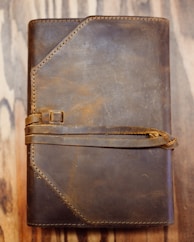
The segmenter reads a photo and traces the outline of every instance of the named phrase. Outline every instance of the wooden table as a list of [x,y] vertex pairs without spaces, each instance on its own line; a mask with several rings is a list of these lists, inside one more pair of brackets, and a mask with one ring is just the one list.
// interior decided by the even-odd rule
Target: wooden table
[[[81,242],[89,241],[94,242],[126,242],[190,242],[194,241],[194,155],[193,151],[194,139],[194,25],[194,1],[190,0],[119,0],[56,0],[0,0],[0,7],[0,242],[40,242],[58,242],[62,241]],[[26,151],[24,143],[24,119],[26,115],[27,83],[27,25],[28,21],[35,18],[59,17],[83,17],[94,14],[107,15],[133,15],[160,16],[169,18],[171,24],[170,41],[171,47],[170,52],[171,56],[171,79],[172,121],[173,135],[179,137],[179,147],[173,152],[174,180],[175,220],[174,225],[164,228],[133,230],[63,230],[31,228],[26,225]]]

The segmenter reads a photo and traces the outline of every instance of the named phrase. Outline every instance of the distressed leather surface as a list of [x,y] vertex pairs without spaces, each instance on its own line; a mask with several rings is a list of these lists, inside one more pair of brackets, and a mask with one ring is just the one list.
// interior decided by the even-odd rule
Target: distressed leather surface
[[[35,115],[38,124],[28,124],[28,130],[32,126],[40,125],[39,134],[42,126],[49,136],[53,125],[71,129],[81,127],[95,128],[106,127],[152,127],[170,132],[170,97],[168,29],[168,20],[160,18],[132,17],[103,17],[95,16],[84,19],[36,20],[31,22],[29,26],[29,70],[28,115]],[[28,224],[36,226],[97,227],[131,227],[157,225],[166,225],[173,222],[173,211],[171,165],[171,151],[155,147],[139,148],[87,147],[81,146],[28,143]],[[54,117],[47,116],[47,110],[54,110]],[[39,121],[37,114],[43,114]]]

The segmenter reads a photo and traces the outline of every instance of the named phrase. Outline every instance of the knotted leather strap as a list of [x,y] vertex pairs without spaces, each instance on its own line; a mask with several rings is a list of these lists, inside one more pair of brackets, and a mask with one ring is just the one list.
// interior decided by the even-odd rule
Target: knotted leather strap
[[37,115],[33,116],[27,117],[26,128],[26,144],[38,143],[39,144],[49,144],[71,146],[78,146],[99,147],[122,148],[138,148],[155,147],[159,147],[167,149],[174,149],[177,144],[177,139],[172,137],[167,133],[157,129],[152,128],[136,127],[86,127],[80,126],[76,127],[66,126],[58,124],[49,123],[45,124],[40,123],[40,116]]

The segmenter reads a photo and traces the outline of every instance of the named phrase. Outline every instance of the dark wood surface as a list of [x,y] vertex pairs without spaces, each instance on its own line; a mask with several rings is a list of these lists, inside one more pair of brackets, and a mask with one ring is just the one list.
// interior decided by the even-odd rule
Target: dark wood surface
[[[193,153],[194,137],[194,16],[194,1],[190,0],[185,1],[180,0],[71,0],[0,0],[0,7],[0,242],[60,242],[64,241],[73,242],[142,242],[194,242],[194,157]],[[134,230],[80,230],[40,229],[27,227],[26,222],[26,151],[24,143],[24,119],[26,115],[27,83],[27,24],[29,20],[37,18],[58,17],[83,17],[94,14],[105,15],[131,15],[160,16],[169,18],[171,26],[170,36],[171,78],[172,121],[173,135],[179,138],[179,147],[173,152],[174,180],[175,224],[166,228],[161,228]]]

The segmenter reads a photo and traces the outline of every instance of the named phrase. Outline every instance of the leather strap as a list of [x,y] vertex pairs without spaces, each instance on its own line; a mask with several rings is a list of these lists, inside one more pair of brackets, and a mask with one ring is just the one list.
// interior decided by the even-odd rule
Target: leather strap
[[41,114],[31,114],[33,115],[29,115],[25,120],[25,124],[28,125],[35,123],[39,123],[41,119]]
[[167,145],[167,143],[163,136],[151,138],[141,138],[133,137],[130,135],[29,135],[27,136],[26,137],[26,144],[51,144],[55,145],[74,146],[94,147],[125,148],[135,148],[156,147],[169,148],[171,147]]
[[106,147],[119,148],[132,148],[155,147],[159,147],[167,149],[173,149],[176,147],[177,143],[176,139],[172,137],[167,133],[163,131],[152,128],[136,127],[77,127],[49,124],[34,124],[26,126],[26,144],[36,143],[43,144],[48,144],[78,146]]
[[126,134],[133,135],[147,135],[154,136],[156,137],[161,135],[162,136],[167,138],[165,139],[168,139],[170,135],[166,132],[153,128],[138,127],[124,126],[115,127],[95,126],[69,126],[50,124],[33,124],[35,125],[30,125],[26,126],[25,130],[26,134],[68,134],[101,134],[109,135],[107,134],[122,135],[128,135]]

